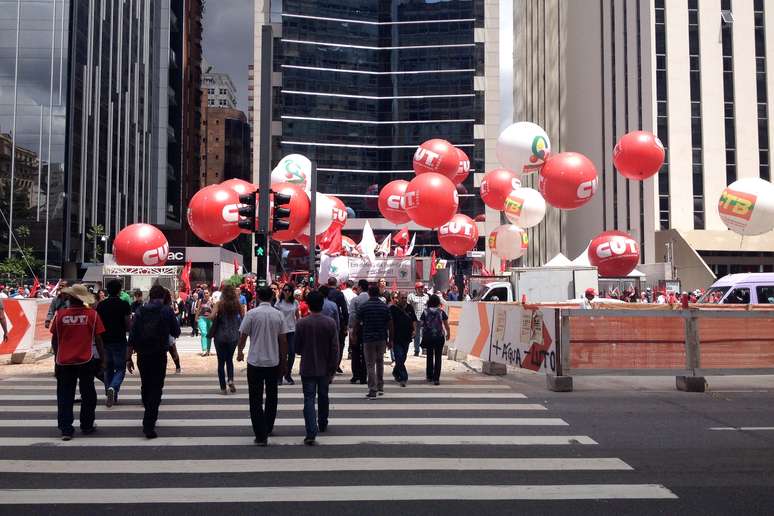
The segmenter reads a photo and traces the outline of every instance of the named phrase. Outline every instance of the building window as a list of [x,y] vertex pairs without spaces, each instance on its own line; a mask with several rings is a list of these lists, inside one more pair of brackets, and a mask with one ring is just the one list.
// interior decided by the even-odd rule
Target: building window
[[705,208],[703,188],[703,145],[701,91],[700,46],[698,0],[688,0],[689,37],[689,65],[691,112],[692,158],[693,209],[694,229],[705,229]]
[[754,0],[755,47],[758,127],[759,167],[760,177],[765,180],[770,180],[771,176],[769,165],[769,130],[766,61],[766,50],[765,46],[766,40],[765,23],[764,0]]
[[208,94],[210,95],[214,95],[215,93],[215,89],[213,88],[208,88]]
[[[734,110],[733,55],[733,24],[721,23],[721,29],[722,33],[721,38],[723,64],[723,83],[725,126],[726,168],[726,179],[728,185],[737,179],[736,156],[736,146]],[[731,0],[721,0],[721,10],[731,10]]]
[[659,220],[660,229],[664,230],[670,228],[670,221],[669,198],[670,194],[669,177],[669,150],[667,80],[666,28],[665,23],[666,13],[665,0],[655,0],[656,80],[657,120],[657,134],[665,148],[665,160],[658,174]]

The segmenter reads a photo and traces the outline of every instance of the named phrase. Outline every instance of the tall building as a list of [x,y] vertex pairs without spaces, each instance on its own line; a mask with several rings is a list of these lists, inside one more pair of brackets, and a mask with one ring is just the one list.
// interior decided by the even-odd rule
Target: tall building
[[237,94],[236,89],[231,78],[228,74],[217,72],[212,65],[210,65],[205,61],[202,66],[202,86],[208,96],[207,107],[213,107],[237,109]]
[[[469,154],[474,172],[481,172],[491,147],[484,124],[484,107],[489,93],[484,80],[485,36],[484,0],[464,2],[415,2],[370,0],[339,3],[298,0],[256,0],[255,56],[253,141],[260,142],[261,25],[271,24],[274,33],[272,73],[272,164],[283,155],[300,152],[317,163],[319,191],[336,195],[357,214],[347,222],[347,230],[360,230],[367,218],[377,230],[395,229],[393,225],[381,219],[375,202],[379,189],[392,180],[413,178],[412,156],[419,143],[432,138],[445,138]],[[474,217],[485,211],[479,197],[473,193],[476,179],[472,173],[461,189],[461,211]],[[420,231],[419,243],[435,244],[434,231]]]
[[202,134],[200,187],[218,183],[228,179],[237,178],[252,181],[251,170],[252,166],[250,152],[250,145],[251,131],[244,112],[235,109],[215,107],[207,107],[202,125]]

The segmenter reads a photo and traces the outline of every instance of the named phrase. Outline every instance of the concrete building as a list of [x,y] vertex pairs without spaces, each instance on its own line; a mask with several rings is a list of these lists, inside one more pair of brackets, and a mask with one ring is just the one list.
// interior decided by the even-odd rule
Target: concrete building
[[251,181],[251,166],[250,145],[251,131],[244,112],[235,109],[215,107],[207,107],[202,123],[202,134],[200,188],[209,185],[219,183],[225,180],[235,178]]
[[207,93],[208,98],[207,103],[208,107],[213,107],[237,109],[237,94],[236,89],[231,78],[228,74],[217,72],[213,66],[204,61],[202,65],[202,87]]

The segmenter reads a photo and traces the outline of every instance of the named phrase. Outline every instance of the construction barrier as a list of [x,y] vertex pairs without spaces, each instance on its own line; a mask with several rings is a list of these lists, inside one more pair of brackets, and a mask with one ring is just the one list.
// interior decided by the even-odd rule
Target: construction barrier
[[51,301],[50,299],[4,299],[3,304],[8,330],[8,339],[0,344],[0,355],[28,352],[34,349],[50,347],[51,333],[45,327],[45,320]]

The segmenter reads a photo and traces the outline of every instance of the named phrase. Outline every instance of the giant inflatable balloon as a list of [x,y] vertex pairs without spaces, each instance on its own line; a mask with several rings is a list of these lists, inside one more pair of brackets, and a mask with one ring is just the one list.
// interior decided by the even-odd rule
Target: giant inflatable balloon
[[238,210],[240,206],[239,197],[235,190],[221,185],[210,185],[198,191],[192,198],[188,205],[187,217],[189,225],[196,236],[208,243],[219,245],[232,241],[242,232],[238,225],[239,219]]
[[591,242],[588,249],[589,262],[598,268],[599,275],[603,277],[625,277],[634,270],[639,262],[640,256],[638,243],[628,233],[617,231],[606,231],[596,236]]
[[338,227],[340,229],[344,227],[346,223],[348,216],[347,208],[343,202],[337,197],[328,195],[328,196],[333,202],[333,217],[332,226]]
[[530,122],[517,122],[506,128],[499,136],[496,146],[496,153],[498,160],[505,168],[525,174],[539,171],[550,154],[551,148],[550,141],[545,131],[539,126]]
[[284,183],[290,183],[298,185],[308,191],[310,186],[309,179],[312,167],[311,162],[308,158],[300,154],[291,154],[282,158],[275,168],[271,172],[271,184]]
[[415,152],[413,159],[413,169],[417,175],[428,173],[438,173],[445,176],[450,179],[457,174],[460,164],[459,156],[456,149],[452,144],[445,140],[439,139],[432,139],[424,142],[420,145]]
[[759,178],[745,178],[736,181],[724,189],[719,200],[718,211],[721,219],[728,228],[737,233],[744,236],[760,235],[771,231],[774,227],[774,184]]
[[480,194],[483,201],[487,206],[498,211],[503,211],[505,200],[510,192],[520,187],[521,183],[516,173],[510,170],[499,168],[490,171],[485,174],[480,186]]
[[512,191],[507,197],[504,204],[504,212],[507,219],[513,224],[523,228],[530,228],[539,224],[544,218],[546,211],[546,204],[544,199],[540,193],[532,188],[521,187]]
[[566,210],[574,210],[589,202],[596,191],[598,184],[597,172],[593,163],[585,155],[574,152],[564,152],[552,156],[545,164],[540,172],[539,189],[545,200],[554,207]]
[[282,242],[292,241],[300,234],[302,230],[309,222],[310,206],[309,198],[306,193],[300,185],[289,183],[277,183],[271,187],[277,193],[281,193],[290,196],[290,201],[287,206],[291,212],[288,218],[289,226],[287,230],[276,231],[272,233],[272,239]]
[[458,148],[456,149],[458,156],[459,164],[458,169],[452,180],[456,185],[463,183],[467,178],[470,172],[470,160],[468,156],[465,152]]
[[665,157],[665,150],[660,140],[652,133],[644,131],[633,131],[622,136],[614,147],[613,160],[616,169],[624,176],[633,180],[644,180],[656,174],[663,164]]
[[126,266],[164,266],[169,253],[169,246],[166,236],[157,228],[149,224],[137,223],[123,228],[116,236],[113,243],[113,253],[116,264]]
[[479,236],[477,225],[472,219],[465,215],[459,213],[454,215],[450,221],[442,225],[438,230],[438,240],[441,247],[454,256],[461,256],[476,248]]
[[257,186],[247,181],[238,178],[234,178],[222,182],[220,185],[226,187],[230,188],[237,192],[239,195],[243,195],[257,191]]
[[409,222],[411,219],[402,205],[404,195],[409,182],[404,180],[394,180],[383,187],[379,194],[378,204],[380,212],[385,219],[394,224],[403,224]]
[[519,258],[524,254],[528,247],[529,239],[527,232],[517,226],[510,224],[505,224],[496,228],[490,234],[488,240],[488,246],[492,253],[502,259],[511,260]]
[[[321,235],[329,229],[333,222],[335,214],[336,204],[331,198],[324,194],[318,192],[316,195],[316,208],[315,231],[316,235]],[[301,231],[301,234],[308,236],[310,232],[310,226],[308,222]]]
[[456,188],[452,181],[443,175],[431,172],[427,172],[417,176],[407,186],[404,196],[404,200],[406,211],[413,221],[419,225],[428,228],[436,228],[449,221],[456,212],[458,207],[458,196]]

